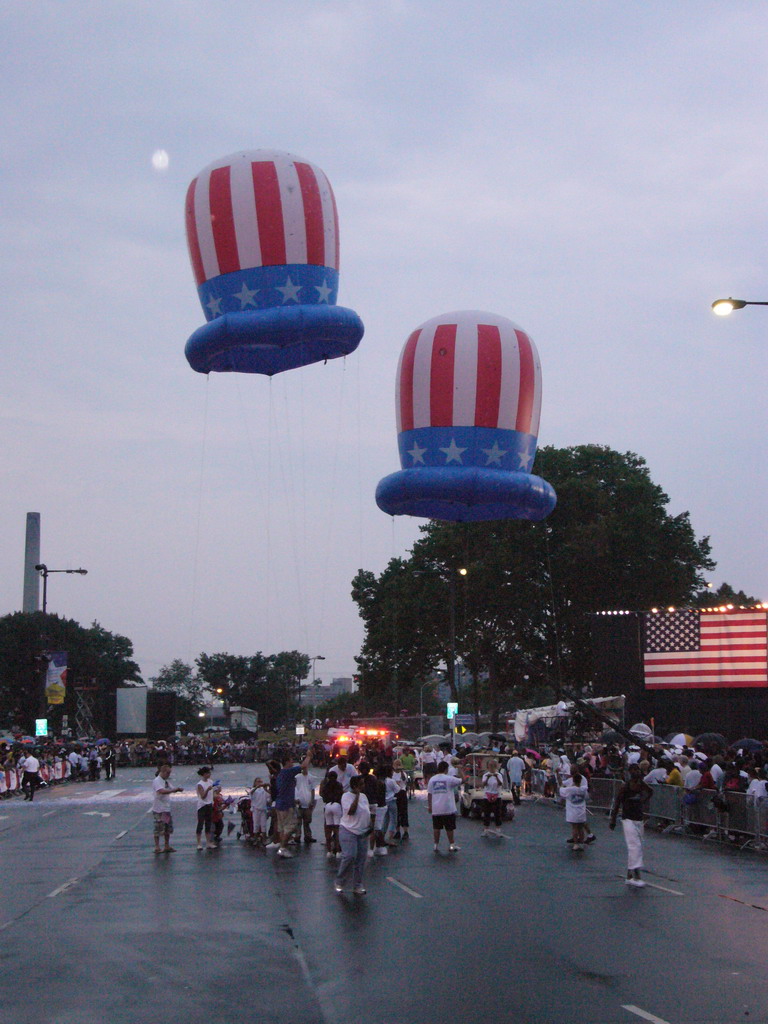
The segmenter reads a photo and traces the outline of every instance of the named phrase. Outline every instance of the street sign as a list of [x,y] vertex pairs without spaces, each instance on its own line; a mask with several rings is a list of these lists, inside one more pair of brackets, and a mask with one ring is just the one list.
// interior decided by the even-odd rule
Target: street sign
[[475,718],[473,714],[456,714],[454,717],[454,725],[459,725],[466,726],[475,724]]
[[305,734],[305,727],[302,723],[301,725],[296,725],[295,729],[297,737]]
[[449,720],[454,718],[458,711],[458,702],[448,702],[447,707],[446,716]]
[[45,718],[41,719],[35,719],[35,736],[48,736],[48,720]]

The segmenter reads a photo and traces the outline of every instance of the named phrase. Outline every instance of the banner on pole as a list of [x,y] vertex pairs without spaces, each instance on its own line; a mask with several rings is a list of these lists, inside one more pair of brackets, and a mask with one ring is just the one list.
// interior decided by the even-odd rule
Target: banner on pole
[[67,665],[67,652],[48,652],[49,660],[46,673],[46,700],[49,705],[60,705],[64,703],[66,691]]

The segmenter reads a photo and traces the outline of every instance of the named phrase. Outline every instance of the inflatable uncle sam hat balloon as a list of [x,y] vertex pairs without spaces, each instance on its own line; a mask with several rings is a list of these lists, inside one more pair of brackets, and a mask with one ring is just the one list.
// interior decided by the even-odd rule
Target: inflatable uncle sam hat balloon
[[536,451],[541,399],[541,370],[535,346],[527,334],[505,317],[477,311],[461,311],[432,318],[414,331],[405,344],[399,361],[396,400],[401,470],[382,479],[375,493],[378,506],[389,514],[458,521],[481,521],[511,518],[542,520],[555,508],[556,494],[548,483],[530,472]]
[[342,356],[355,350],[364,332],[363,324],[355,312],[335,305],[338,291],[339,239],[337,210],[331,185],[322,170],[300,157],[277,151],[260,150],[237,153],[208,165],[190,184],[186,200],[186,228],[191,261],[207,323],[192,334],[184,350],[191,367],[199,372],[226,371],[272,374],[311,363]]

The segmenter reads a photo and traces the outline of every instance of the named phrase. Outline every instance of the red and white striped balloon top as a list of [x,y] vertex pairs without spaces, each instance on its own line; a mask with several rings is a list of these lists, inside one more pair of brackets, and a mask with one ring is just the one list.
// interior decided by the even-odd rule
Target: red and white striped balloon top
[[537,436],[541,409],[541,368],[534,343],[526,333],[505,317],[478,311],[461,311],[438,316],[424,323],[411,334],[402,351],[399,364],[396,396],[398,433],[428,427],[483,427],[510,430]]
[[339,235],[336,203],[330,183],[322,170],[302,158],[278,151],[256,150],[237,153],[209,164],[191,183],[186,196],[186,223],[189,252],[197,285],[222,275],[257,267],[302,264],[322,266],[339,270]]

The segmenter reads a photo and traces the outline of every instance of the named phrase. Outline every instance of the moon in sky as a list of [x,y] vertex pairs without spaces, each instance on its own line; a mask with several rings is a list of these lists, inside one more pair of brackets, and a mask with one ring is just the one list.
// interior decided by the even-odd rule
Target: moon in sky
[[153,168],[157,171],[165,171],[169,165],[169,154],[163,149],[158,149],[153,154],[151,160]]

